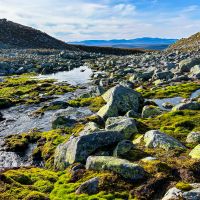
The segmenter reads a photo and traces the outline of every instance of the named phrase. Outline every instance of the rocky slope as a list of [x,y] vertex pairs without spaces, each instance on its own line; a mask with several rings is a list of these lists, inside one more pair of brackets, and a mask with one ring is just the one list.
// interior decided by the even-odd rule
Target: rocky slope
[[178,41],[174,44],[169,47],[168,50],[169,51],[174,51],[179,50],[184,52],[193,51],[199,51],[200,49],[200,34],[199,32],[193,35],[188,38],[184,38]]
[[[200,199],[200,87],[200,56],[198,51],[186,52],[177,51],[173,52],[150,52],[141,54],[122,56],[102,55],[87,53],[83,54],[72,51],[22,50],[1,50],[3,64],[9,63],[15,71],[19,65],[23,64],[23,68],[13,76],[0,78],[0,84],[0,199],[7,200],[21,199],[26,200],[39,199],[37,200],[94,199],[112,200],[116,199],[125,200],[131,199],[136,200],[196,200]],[[57,82],[53,80],[43,80],[37,79],[37,73],[50,69],[51,72],[66,68],[72,61],[78,65],[88,66],[92,69],[91,80],[83,84],[72,86],[65,82]],[[78,78],[84,76],[84,70],[80,70],[75,73]],[[35,74],[25,74],[25,72],[35,72]],[[39,60],[44,60],[42,64]]]

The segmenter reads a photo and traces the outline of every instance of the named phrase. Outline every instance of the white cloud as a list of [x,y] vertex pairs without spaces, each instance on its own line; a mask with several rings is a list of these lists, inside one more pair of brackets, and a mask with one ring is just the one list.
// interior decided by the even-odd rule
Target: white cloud
[[[28,1],[22,0],[0,0],[0,18],[7,18],[10,20],[37,28],[63,40],[68,41],[91,39],[101,39],[124,38],[130,38],[146,36],[159,37],[170,37],[174,38],[179,37],[184,37],[194,33],[199,30],[200,19],[194,19],[189,16],[200,9],[197,5],[192,5],[181,10],[176,11],[175,13],[167,12],[160,13],[156,10],[148,11],[143,11],[128,1],[122,1],[114,4],[109,0],[98,1],[86,0],[41,0]],[[152,0],[155,4],[158,1]]]

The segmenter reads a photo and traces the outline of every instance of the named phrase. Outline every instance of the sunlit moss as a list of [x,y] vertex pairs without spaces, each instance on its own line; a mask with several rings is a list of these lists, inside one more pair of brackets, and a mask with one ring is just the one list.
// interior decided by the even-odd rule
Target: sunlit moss
[[105,106],[105,102],[104,99],[100,96],[98,97],[82,98],[80,98],[68,101],[69,105],[69,106],[76,107],[81,107],[88,106],[92,111],[97,112],[104,104]]
[[198,89],[200,89],[200,83],[190,82],[192,83],[177,84],[177,85],[162,87],[158,87],[154,89],[151,90],[151,89],[147,87],[146,89],[138,89],[138,92],[142,93],[143,97],[148,98],[167,98],[180,96],[181,97],[186,98],[190,97],[191,93]]

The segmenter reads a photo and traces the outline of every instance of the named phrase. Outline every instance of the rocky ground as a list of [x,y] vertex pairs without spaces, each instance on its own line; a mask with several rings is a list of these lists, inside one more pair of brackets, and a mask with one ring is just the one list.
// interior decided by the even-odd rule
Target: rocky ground
[[[183,199],[190,200],[200,199],[200,59],[199,52],[150,52],[125,56],[117,56],[88,53],[81,54],[71,51],[47,50],[13,50],[0,50],[0,71],[1,75],[0,90],[0,182],[0,199],[7,200],[21,199],[28,200],[38,199],[37,200],[92,199],[177,200]],[[54,72],[72,69],[83,65],[92,68],[91,80],[85,83],[74,86],[70,85],[66,82],[57,82],[53,80],[39,80],[36,75],[42,73],[46,74]],[[82,76],[83,71],[76,76]]]

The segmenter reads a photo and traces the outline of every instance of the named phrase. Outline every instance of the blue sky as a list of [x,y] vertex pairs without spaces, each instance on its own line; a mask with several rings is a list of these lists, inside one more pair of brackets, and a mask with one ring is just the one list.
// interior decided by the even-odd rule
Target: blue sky
[[0,0],[0,18],[6,18],[13,21],[37,28],[64,41],[77,41],[91,39],[116,39],[123,38],[127,39],[139,37],[151,37],[174,38],[180,38],[189,36],[200,31],[200,0],[118,0],[38,0],[34,0],[30,1],[26,0]]

